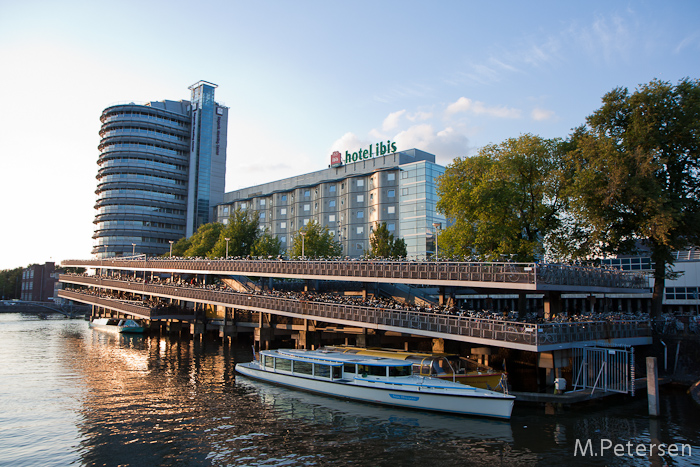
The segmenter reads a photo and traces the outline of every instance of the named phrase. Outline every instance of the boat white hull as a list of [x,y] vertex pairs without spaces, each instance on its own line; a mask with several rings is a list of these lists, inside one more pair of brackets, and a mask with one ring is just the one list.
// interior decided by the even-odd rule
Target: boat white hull
[[246,376],[281,385],[336,397],[406,408],[442,412],[454,414],[510,419],[514,398],[496,393],[485,395],[483,390],[472,388],[473,394],[465,394],[464,384],[461,388],[441,388],[430,391],[418,385],[400,385],[368,380],[361,378],[327,381],[259,369],[257,362],[236,364],[236,371]]

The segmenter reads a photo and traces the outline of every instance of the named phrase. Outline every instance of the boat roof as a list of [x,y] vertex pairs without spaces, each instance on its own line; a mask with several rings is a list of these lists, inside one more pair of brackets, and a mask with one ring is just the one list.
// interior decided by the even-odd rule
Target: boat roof
[[434,352],[406,351],[396,349],[380,348],[366,348],[347,346],[332,346],[327,349],[341,352],[347,354],[365,355],[390,358],[404,360],[412,358],[427,359],[453,358],[459,356],[456,354]]
[[275,356],[277,355],[297,360],[310,361],[322,361],[329,364],[339,364],[349,363],[373,366],[407,366],[407,362],[399,359],[373,356],[369,355],[347,354],[331,350],[312,350],[290,349],[279,349],[277,350],[261,351],[261,354]]

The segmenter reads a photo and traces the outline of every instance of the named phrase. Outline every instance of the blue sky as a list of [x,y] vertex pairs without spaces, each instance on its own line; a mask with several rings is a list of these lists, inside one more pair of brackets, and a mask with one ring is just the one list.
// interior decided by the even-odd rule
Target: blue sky
[[189,99],[188,86],[202,79],[218,84],[217,100],[230,108],[226,191],[326,168],[332,150],[351,151],[389,138],[401,149],[418,148],[436,154],[439,164],[476,153],[480,147],[525,133],[564,138],[600,106],[602,95],[616,87],[634,88],[655,78],[675,83],[683,77],[700,78],[700,1],[479,2],[475,1],[255,1],[123,1],[119,2],[0,0],[0,83],[4,92],[4,111],[0,115],[0,185],[2,224],[0,231],[0,269],[40,262],[89,257],[92,243],[100,112],[113,103]]

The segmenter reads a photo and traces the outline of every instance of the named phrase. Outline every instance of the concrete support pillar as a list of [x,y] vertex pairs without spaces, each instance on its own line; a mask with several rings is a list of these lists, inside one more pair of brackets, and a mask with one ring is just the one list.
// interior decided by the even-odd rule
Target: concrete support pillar
[[189,330],[190,328],[190,333],[194,335],[200,335],[204,334],[205,328],[205,324],[201,321],[197,321],[193,323],[190,323]]
[[559,314],[561,311],[561,293],[552,291],[545,294],[544,299],[544,318],[548,320]]
[[517,310],[519,314],[520,317],[524,317],[527,312],[527,294],[524,292],[519,292],[518,297]]
[[660,412],[659,405],[658,378],[657,360],[656,357],[646,357],[647,379],[647,388],[648,398],[649,416],[659,416]]
[[369,333],[365,328],[363,334],[357,335],[356,340],[356,345],[363,348],[379,346],[381,345],[381,335],[373,333]]
[[445,288],[444,286],[440,286],[438,289],[438,291],[439,305],[443,306],[445,303]]

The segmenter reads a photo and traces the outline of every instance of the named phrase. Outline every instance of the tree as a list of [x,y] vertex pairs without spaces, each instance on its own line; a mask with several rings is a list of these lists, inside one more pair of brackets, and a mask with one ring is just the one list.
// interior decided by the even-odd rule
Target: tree
[[699,176],[700,126],[700,81],[685,78],[676,85],[656,80],[641,86],[632,94],[625,88],[617,88],[603,96],[603,106],[587,118],[587,125],[577,129],[571,137],[576,149],[570,153],[569,161],[577,175],[568,191],[575,213],[589,225],[591,238],[604,251],[616,253],[632,252],[638,242],[644,242],[651,252],[655,282],[652,303],[652,314],[660,315],[665,282],[673,262],[672,252],[698,242],[700,230],[700,182]]
[[370,250],[368,254],[369,257],[405,257],[407,253],[404,240],[395,238],[393,234],[389,232],[386,223],[382,222],[377,224],[370,237]]
[[224,257],[226,254],[226,242],[225,238],[229,238],[229,256],[237,256],[241,257],[253,254],[253,248],[260,235],[259,220],[259,212],[254,210],[244,210],[239,207],[230,216],[227,224],[222,230],[214,247],[210,252],[210,257]]
[[216,223],[201,224],[189,240],[189,246],[182,256],[191,257],[197,256],[200,257],[212,257],[210,253],[219,239],[224,228],[224,224]]
[[21,289],[21,277],[23,270],[22,266],[14,269],[8,269],[0,271],[0,296],[3,300],[16,299],[20,299]]
[[[306,226],[301,228],[294,237],[290,255],[299,257],[302,256],[302,244],[303,246],[303,256],[310,257],[327,257],[338,256],[342,254],[342,245],[336,241],[329,231],[328,227],[321,227],[316,221],[312,220]],[[304,237],[302,242],[302,232]]]
[[283,252],[283,248],[280,239],[269,233],[269,229],[266,229],[264,233],[257,238],[253,247],[253,255],[258,256],[280,256]]
[[545,139],[527,134],[509,139],[498,145],[490,145],[483,147],[475,157],[456,158],[438,179],[437,184],[438,201],[437,210],[445,215],[452,223],[440,233],[440,248],[449,254],[466,255],[476,255],[488,258],[512,255],[520,261],[531,261],[545,254],[545,237],[560,226],[560,218],[566,207],[565,199],[561,197],[565,143],[558,139]]

